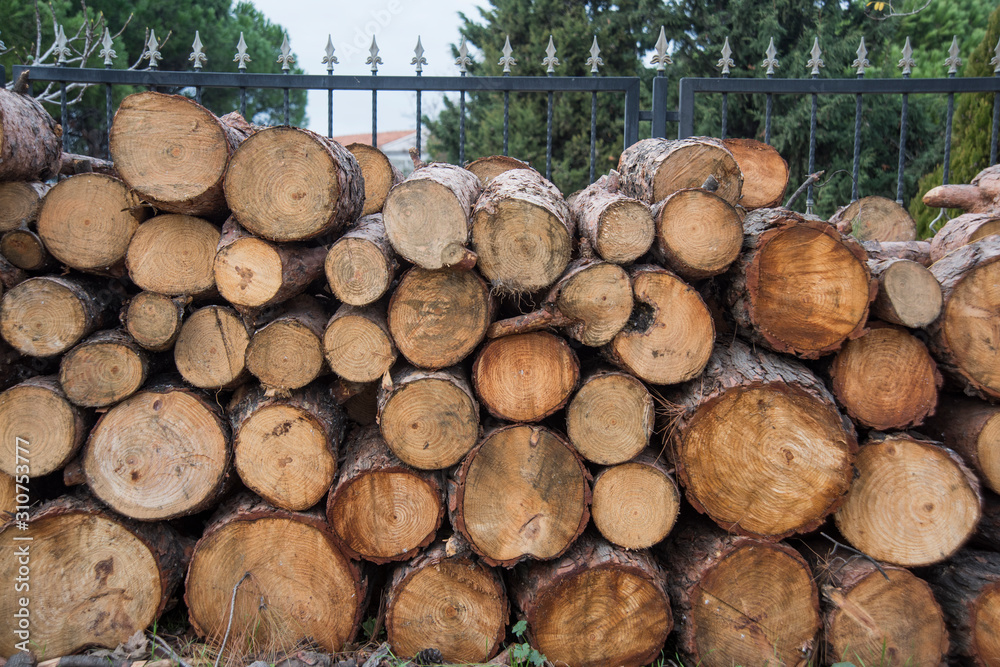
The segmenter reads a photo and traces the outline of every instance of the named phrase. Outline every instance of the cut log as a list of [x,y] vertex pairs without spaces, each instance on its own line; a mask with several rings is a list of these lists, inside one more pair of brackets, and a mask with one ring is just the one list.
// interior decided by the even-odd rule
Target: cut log
[[334,543],[327,524],[317,512],[299,513],[273,508],[247,494],[236,499],[220,510],[195,547],[186,580],[185,597],[192,626],[199,635],[218,645],[228,633],[230,656],[244,656],[247,652],[293,646],[307,637],[328,652],[339,652],[356,634],[367,605],[367,580]]
[[620,178],[617,172],[611,172],[575,195],[570,206],[570,211],[581,238],[586,239],[597,254],[606,261],[618,264],[629,264],[645,254],[651,246],[654,238],[654,222],[648,206],[643,201],[620,194]]
[[168,350],[173,346],[180,332],[186,309],[190,302],[190,297],[173,297],[153,292],[144,291],[131,298],[123,318],[128,332],[139,345],[153,352],[160,352]]
[[405,366],[394,373],[391,383],[381,383],[378,393],[378,417],[381,433],[390,449],[405,463],[416,468],[433,470],[448,468],[458,463],[469,452],[479,439],[479,407],[475,400],[466,374],[458,367],[435,371],[426,371]]
[[302,295],[285,303],[277,316],[255,331],[246,349],[246,367],[267,389],[279,391],[302,388],[317,378],[323,369],[324,353],[322,340],[327,317],[324,307],[316,298]]
[[929,579],[948,622],[952,641],[952,657],[958,661],[954,664],[974,664],[980,667],[986,667],[1000,663],[1000,635],[996,632],[1000,624],[1000,554],[982,551],[964,550],[936,569]]
[[472,208],[480,194],[481,188],[475,175],[459,167],[445,164],[434,163],[415,170],[408,178],[390,191],[383,207],[383,219],[387,236],[392,246],[400,256],[425,269],[438,269],[451,266],[469,268],[475,264],[476,256],[466,247],[469,240]]
[[928,267],[932,264],[930,253],[930,242],[926,241],[893,242],[863,241],[862,244],[870,260],[907,259]]
[[[26,474],[32,477],[40,477],[60,469],[72,459],[86,438],[91,421],[87,413],[71,403],[62,389],[56,376],[42,376],[28,379],[4,391],[0,396],[0,471],[12,476],[18,471],[16,467],[19,463],[30,465]],[[21,453],[25,460],[18,460],[18,449],[24,449]]]
[[416,557],[421,549],[432,542],[443,518],[445,506],[443,479],[439,473],[417,470],[401,462],[388,447],[375,426],[369,426],[351,431],[345,445],[345,453],[336,484],[328,497],[326,512],[334,537],[348,555],[377,563],[406,560]]
[[0,253],[0,289],[0,296],[5,289],[10,289],[27,279],[30,276],[25,271],[13,265]]
[[678,140],[670,140],[658,138],[644,139],[627,148],[620,156],[617,170],[622,178],[622,193],[653,205],[680,189],[701,187],[710,176],[720,184],[715,193],[732,205],[739,204],[743,183],[743,177],[736,159],[722,141],[707,137],[695,137]]
[[21,94],[4,88],[0,93],[0,166],[0,181],[16,181],[47,180],[59,174],[62,152],[62,128],[49,114],[40,103],[29,95]]
[[322,247],[313,248],[299,244],[276,244],[256,237],[246,232],[231,216],[223,226],[213,264],[214,280],[221,295],[238,310],[249,315],[254,315],[262,309],[288,300],[303,292],[310,284],[322,275],[326,249]]
[[364,306],[375,302],[387,292],[395,276],[398,264],[386,233],[381,214],[373,214],[359,220],[335,243],[331,246],[325,260],[325,273],[332,292],[343,303],[356,306]]
[[871,308],[872,315],[884,321],[913,328],[925,327],[937,319],[940,314],[942,305],[941,286],[932,273],[923,265],[907,259],[888,259],[884,260],[869,260],[868,265],[873,277],[878,281],[878,292]]
[[788,182],[789,172],[787,163],[772,146],[753,139],[732,138],[723,140],[723,144],[733,154],[743,178],[743,183],[739,205],[748,210],[780,206]]
[[121,274],[123,261],[133,236],[149,212],[123,182],[111,176],[96,174],[82,174],[60,181],[45,195],[37,221],[37,232],[49,252],[60,262],[72,268],[87,272]]
[[673,384],[687,381],[701,373],[711,353],[715,335],[714,323],[710,312],[698,292],[671,272],[653,265],[644,265],[630,268],[635,304],[631,317],[624,327],[604,349],[605,354],[613,363],[645,381],[654,384]]
[[59,381],[68,399],[75,404],[86,407],[106,407],[119,402],[134,394],[145,383],[150,371],[150,360],[148,355],[124,330],[102,330],[90,336],[66,353],[60,361]]
[[627,373],[600,367],[588,373],[570,402],[566,412],[567,434],[574,447],[587,460],[603,465],[612,465],[626,462],[638,455],[648,446],[654,429],[655,409],[653,398],[640,380]]
[[346,146],[347,150],[353,154],[358,163],[362,173],[365,193],[364,207],[360,215],[365,216],[381,212],[387,196],[391,188],[403,181],[403,175],[387,156],[381,150],[368,144],[358,143],[353,143]]
[[545,331],[504,337],[487,342],[478,353],[472,369],[472,379],[477,395],[490,413],[499,419],[517,422],[536,422],[561,409],[577,387],[580,375],[578,358],[565,340]]
[[438,541],[414,560],[398,565],[385,592],[385,628],[395,656],[412,658],[424,649],[437,648],[446,663],[483,664],[497,653],[505,636],[509,611],[508,600],[502,580],[498,572],[482,564],[460,538],[454,537],[446,542]]
[[981,481],[995,492],[1000,493],[1000,407],[978,400],[956,395],[943,395],[936,413],[928,422],[923,430],[942,442],[948,448],[959,454],[965,463],[977,473]]
[[126,257],[126,265],[131,279],[139,288],[172,296],[189,295],[195,296],[213,294],[216,290],[213,267],[220,236],[219,229],[204,219],[177,214],[167,214],[155,217],[139,227],[129,245]]
[[804,665],[812,658],[820,622],[818,592],[809,566],[799,553],[783,543],[772,543],[730,534],[705,526],[691,526],[669,541],[664,563],[668,571],[668,592],[673,603],[678,635],[678,648],[691,664],[706,667],[731,667],[735,665]]
[[0,302],[0,333],[9,344],[23,354],[36,357],[49,357],[66,351],[84,337],[112,321],[112,314],[120,305],[121,292],[112,285],[103,286],[97,282],[75,277],[42,276],[25,280],[6,292]]
[[995,288],[1000,282],[1000,237],[990,236],[955,250],[929,268],[941,285],[944,304],[941,316],[926,329],[931,335],[931,344],[941,370],[962,386],[967,394],[1000,399],[1000,348],[997,344],[995,329],[1000,313],[1000,292]]
[[606,468],[595,476],[593,487],[592,513],[594,524],[606,540],[620,547],[631,550],[648,548],[662,541],[672,530],[677,520],[681,502],[680,492],[673,477],[657,451],[651,449],[644,452],[631,461]]
[[0,232],[5,232],[25,226],[33,226],[36,221],[43,197],[51,187],[48,183],[15,181],[13,182],[0,182]]
[[467,357],[483,339],[493,316],[493,300],[488,286],[476,272],[455,270],[431,271],[415,267],[403,275],[393,293],[388,306],[388,324],[392,338],[400,351],[411,364],[422,368],[439,369],[455,365]]
[[968,213],[987,213],[1000,211],[1000,166],[994,165],[982,170],[974,177],[969,185],[961,184],[949,184],[935,187],[926,193],[923,198],[923,203],[928,206],[939,208],[959,208]]
[[665,574],[652,558],[642,552],[630,552],[615,547],[600,539],[584,536],[559,560],[546,563],[530,563],[518,568],[512,588],[512,594],[528,627],[528,639],[551,663],[587,667],[609,665],[636,667],[654,662],[673,626]]
[[325,387],[314,384],[290,394],[287,398],[268,397],[263,388],[257,387],[236,395],[227,412],[233,428],[234,455],[236,470],[246,486],[274,506],[290,510],[305,510],[317,504],[331,487],[336,474],[338,450],[346,429],[346,417]]
[[497,290],[510,293],[533,292],[552,285],[564,271],[571,258],[575,228],[569,209],[557,188],[536,172],[517,168],[498,175],[483,190],[473,209],[471,236],[473,248],[478,256],[478,267]]
[[956,217],[947,222],[934,236],[931,240],[931,261],[937,261],[953,250],[991,235],[1000,234],[1000,211],[991,213],[965,214]]
[[234,310],[220,306],[207,306],[194,312],[183,322],[173,350],[176,368],[188,383],[196,387],[210,390],[236,387],[248,378],[245,359],[250,335],[245,323]]
[[804,366],[792,360],[753,350],[737,339],[730,344],[717,346],[702,376],[686,384],[667,397],[677,406],[672,438],[678,477],[686,490],[687,500],[699,511],[707,514],[725,530],[745,535],[774,539],[811,531],[841,505],[854,477],[853,459],[857,446],[853,430],[835,407],[834,400],[821,381]]
[[[186,564],[185,548],[190,545],[165,523],[141,524],[118,517],[91,500],[63,497],[37,508],[30,515],[27,531],[17,530],[13,521],[0,530],[0,538],[6,546],[0,557],[0,571],[11,583],[11,593],[0,597],[0,613],[12,621],[0,639],[0,655],[11,657],[18,651],[17,642],[30,639],[27,645],[44,647],[46,656],[72,655],[85,648],[99,646],[112,649],[127,641],[134,633],[142,633],[163,611],[182,578]],[[20,626],[26,631],[19,637],[16,611],[30,609],[29,624]],[[26,584],[19,595],[13,592],[16,580]],[[30,560],[30,575],[23,575],[26,561]]]
[[700,188],[687,188],[670,194],[652,208],[652,214],[655,221],[655,250],[657,259],[666,267],[687,279],[698,279],[710,277],[725,272],[739,255],[743,238],[743,222],[734,206],[716,194]]
[[858,422],[875,430],[901,430],[921,424],[927,416],[934,413],[942,378],[924,343],[903,329],[890,326],[877,326],[869,330],[862,336],[845,344],[835,357],[830,367],[833,393],[849,415]]
[[852,236],[859,241],[904,242],[917,240],[916,224],[905,208],[894,201],[881,196],[868,196],[855,201],[845,207],[838,210],[828,221],[843,234]]
[[841,234],[825,222],[807,219],[787,209],[762,209],[749,213],[744,220],[744,251],[731,272],[732,281],[727,298],[738,325],[752,332],[754,342],[761,343],[777,351],[811,359],[838,350],[845,340],[861,335],[867,318],[869,305],[876,295],[877,283],[872,280],[863,248],[854,240]]
[[479,179],[483,188],[487,185],[497,176],[507,171],[515,169],[526,169],[535,170],[527,163],[512,157],[501,155],[494,155],[480,158],[466,165],[465,168],[476,175]]
[[974,531],[981,514],[979,483],[955,453],[931,443],[901,434],[893,435],[873,434],[861,449],[857,458],[858,477],[853,483],[844,503],[835,516],[837,526],[845,538],[856,548],[876,559],[907,567],[930,565],[947,559],[965,543]]
[[146,201],[158,210],[219,220],[225,216],[227,207],[223,191],[223,181],[228,161],[236,149],[255,129],[239,114],[234,112],[220,118],[188,97],[151,92],[131,94],[122,101],[115,115],[109,138],[109,150],[113,161],[123,180]]
[[15,478],[4,473],[0,473],[0,512],[4,513],[4,516],[15,514],[16,510],[17,502],[16,498],[17,494]]
[[230,431],[214,401],[177,383],[161,382],[150,386],[112,408],[101,417],[91,433],[83,454],[83,466],[89,487],[100,500],[121,514],[144,521],[161,520],[192,514],[214,506],[225,489],[231,458]]
[[338,143],[305,129],[284,126],[264,129],[247,138],[230,158],[224,182],[226,200],[239,223],[253,234],[272,241],[293,241],[309,239],[326,233],[338,231],[359,217],[364,205],[364,186],[360,167],[353,155]]
[[27,271],[41,271],[51,266],[54,262],[37,233],[26,227],[13,230],[4,233],[0,239],[0,251],[14,266]]
[[393,366],[399,354],[389,330],[384,304],[374,304],[364,307],[358,307],[342,304],[327,323],[322,341],[324,355],[332,371],[349,382],[365,383],[377,381]]
[[528,558],[547,560],[561,556],[583,531],[588,522],[591,496],[590,477],[579,456],[565,440],[553,431],[537,425],[510,425],[493,430],[469,453],[449,484],[449,513],[452,526],[464,536],[472,548],[490,565],[510,566]]

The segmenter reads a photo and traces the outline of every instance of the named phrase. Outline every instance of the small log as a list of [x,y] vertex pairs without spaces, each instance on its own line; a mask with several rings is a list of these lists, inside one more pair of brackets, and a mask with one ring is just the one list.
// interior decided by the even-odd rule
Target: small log
[[742,220],[736,209],[724,199],[716,194],[700,188],[686,188],[670,194],[654,206],[652,212],[655,223],[655,256],[661,264],[687,279],[701,279],[724,273],[739,255],[743,238]]
[[186,309],[192,299],[188,297],[172,297],[159,293],[143,291],[131,298],[123,317],[125,326],[129,333],[138,344],[148,350],[158,352],[169,350],[174,344],[180,332]]
[[54,264],[54,259],[47,251],[41,239],[34,230],[26,227],[4,232],[0,240],[0,251],[14,266],[27,271],[42,271]]
[[364,186],[361,170],[354,156],[337,142],[302,128],[283,126],[260,130],[242,142],[230,159],[224,181],[224,190],[227,202],[238,222],[253,234],[272,241],[300,241],[339,231],[359,217],[364,205]]
[[889,435],[875,433],[861,449],[857,458],[858,477],[853,483],[844,503],[835,516],[838,529],[852,545],[873,558],[906,567],[924,566],[944,561],[955,553],[971,536],[981,515],[981,499],[978,481],[956,454],[933,443],[901,434]]
[[386,198],[391,188],[403,181],[403,175],[399,170],[381,150],[368,144],[358,143],[352,143],[345,147],[356,159],[362,172],[365,194],[364,207],[360,215],[367,216],[376,213],[381,213]]
[[1000,233],[1000,210],[992,213],[964,214],[956,217],[947,222],[934,236],[931,240],[931,260],[936,262],[953,250],[991,235]]
[[439,473],[415,470],[401,462],[386,445],[375,426],[353,430],[346,442],[344,460],[336,483],[328,497],[326,512],[335,539],[349,556],[379,563],[412,559],[419,554],[421,549],[432,542],[443,518],[445,505],[443,480]]
[[480,436],[478,403],[474,399],[467,375],[459,366],[437,371],[427,371],[404,366],[393,374],[390,382],[381,382],[378,392],[378,421],[381,433],[390,449],[405,463],[418,469],[433,470],[448,468],[460,462],[476,443]]
[[644,201],[628,197],[620,193],[620,178],[617,172],[611,172],[575,195],[570,206],[570,212],[581,237],[589,242],[591,248],[604,260],[618,264],[629,264],[647,252],[652,244],[654,236],[654,222],[648,206]]
[[70,176],[85,173],[96,173],[118,177],[118,172],[113,162],[90,156],[71,153],[63,152],[61,158],[62,162],[59,171],[59,176]]
[[324,269],[331,291],[343,303],[356,306],[363,306],[373,303],[385,295],[393,281],[398,265],[394,252],[387,237],[381,213],[359,219],[341,238],[331,246],[325,258]]
[[367,606],[367,579],[337,546],[323,517],[317,512],[293,512],[273,508],[248,494],[239,496],[218,511],[194,549],[185,584],[185,599],[194,631],[217,646],[228,633],[231,655],[242,655],[262,647],[292,646],[308,638],[330,653],[342,650],[355,637]]
[[723,140],[723,144],[733,154],[743,178],[743,185],[739,205],[747,210],[780,206],[788,182],[789,172],[787,163],[772,146],[753,139],[732,138]]
[[982,170],[974,177],[969,185],[961,184],[949,184],[935,187],[926,193],[923,198],[923,203],[928,206],[939,208],[961,208],[967,213],[990,213],[1000,211],[1000,167],[993,165]]
[[639,141],[626,149],[620,156],[617,170],[622,178],[622,194],[640,199],[650,205],[656,204],[677,190],[701,187],[710,176],[720,184],[715,193],[732,205],[739,204],[743,185],[743,177],[735,157],[721,140],[707,137],[694,137],[677,140],[652,138]]
[[465,169],[475,174],[479,179],[481,184],[484,188],[497,176],[507,171],[515,169],[526,169],[535,170],[527,163],[512,157],[501,155],[494,155],[480,158],[466,165]]
[[0,181],[18,181],[47,180],[56,176],[60,171],[62,153],[61,146],[62,129],[38,101],[29,95],[22,94],[3,88],[0,92]]
[[0,471],[12,476],[18,472],[17,465],[25,460],[18,460],[17,451],[20,447],[28,451],[21,453],[29,465],[27,474],[31,477],[40,477],[58,470],[71,461],[87,437],[92,420],[86,412],[70,402],[55,376],[41,376],[28,379],[0,393]]
[[584,535],[573,548],[557,561],[525,564],[516,570],[511,590],[522,618],[527,621],[529,641],[553,663],[587,667],[602,665],[637,667],[654,662],[673,626],[665,574],[650,556],[642,552],[631,552],[615,547],[600,539]]
[[650,448],[628,462],[605,468],[594,477],[591,511],[594,524],[606,540],[622,548],[631,550],[648,548],[662,541],[672,530],[677,520],[681,504],[680,492],[673,476],[657,451]]
[[558,434],[541,426],[521,424],[501,427],[491,432],[469,453],[449,484],[448,510],[452,525],[488,565],[509,567],[528,558],[547,560],[561,556],[582,532],[588,523],[591,495],[589,474],[575,450]]
[[0,232],[5,232],[25,226],[33,226],[37,219],[43,198],[51,187],[48,183],[12,181],[14,182],[0,182]]
[[897,259],[869,260],[868,265],[874,279],[878,280],[878,293],[871,307],[871,314],[884,321],[913,328],[925,327],[938,318],[942,307],[941,285],[931,272],[923,265],[911,260]]
[[905,208],[894,201],[881,196],[866,196],[840,209],[829,220],[830,224],[835,226],[842,234],[852,236],[859,241],[904,242],[917,241],[916,224]]
[[960,455],[965,463],[976,472],[983,483],[995,492],[1000,493],[1000,407],[975,399],[957,395],[943,395],[935,415],[931,417],[923,430]]
[[627,373],[605,367],[598,367],[586,374],[566,410],[567,435],[571,443],[585,459],[601,465],[612,465],[626,462],[638,455],[648,446],[653,432],[655,417],[654,400],[641,381]]
[[220,306],[207,306],[195,311],[183,323],[173,349],[174,362],[178,371],[188,383],[199,388],[211,390],[236,387],[248,378],[245,358],[250,336],[247,326],[233,309]]
[[416,265],[426,269],[437,269],[453,266],[469,268],[476,263],[476,255],[467,249],[470,233],[472,208],[480,194],[480,185],[475,175],[457,166],[437,162],[417,169],[405,180],[390,191],[382,209],[386,234],[396,253]]
[[75,404],[86,407],[106,407],[122,401],[135,393],[145,382],[150,372],[150,356],[124,331],[116,329],[96,332],[64,354],[60,362],[59,381],[68,399]]
[[237,148],[255,130],[237,111],[219,118],[189,97],[151,92],[131,94],[122,101],[115,115],[109,138],[109,149],[111,157],[123,180],[149,204],[162,211],[219,220],[226,216],[227,206],[223,191],[223,180],[229,160]]
[[220,237],[219,229],[204,219],[178,214],[159,215],[140,226],[129,245],[126,260],[129,277],[141,289],[173,296],[189,295],[194,296],[209,295],[217,291],[213,269],[216,251]]
[[973,550],[963,550],[948,561],[935,569],[929,578],[931,585],[945,615],[951,634],[952,658],[959,664],[974,664],[980,667],[986,667],[1000,663],[1000,635],[996,632],[1000,624],[1000,554]]
[[415,267],[404,274],[392,294],[388,308],[388,325],[393,340],[404,357],[413,365],[424,368],[437,369],[455,365],[467,357],[483,339],[492,320],[494,308],[491,292],[485,281],[474,271],[445,270],[433,271]]
[[332,371],[349,382],[364,383],[377,381],[393,366],[399,354],[390,332],[383,303],[360,307],[342,304],[327,323],[322,341],[324,355]]
[[930,242],[926,241],[891,242],[863,241],[862,244],[870,260],[907,259],[927,267],[932,264],[930,253]]
[[571,258],[575,225],[559,190],[540,175],[530,170],[514,169],[496,176],[482,192],[473,209],[471,236],[473,248],[478,256],[478,267],[497,290],[513,293],[533,292],[551,286],[564,271]]
[[317,504],[331,487],[336,475],[338,450],[346,428],[346,417],[324,386],[313,384],[303,389],[294,391],[286,398],[268,396],[261,386],[237,394],[228,409],[228,416],[233,428],[234,457],[236,470],[245,485],[275,507],[290,510],[305,510]]
[[318,377],[323,370],[324,354],[322,343],[327,316],[323,305],[313,297],[303,295],[286,302],[275,317],[255,331],[246,348],[246,368],[269,390],[282,391],[302,388]]
[[385,594],[385,629],[396,656],[412,658],[426,648],[437,648],[446,663],[483,664],[496,654],[505,638],[509,609],[508,601],[502,579],[497,571],[484,565],[460,538],[454,537],[445,542],[439,540],[413,560],[396,566]]

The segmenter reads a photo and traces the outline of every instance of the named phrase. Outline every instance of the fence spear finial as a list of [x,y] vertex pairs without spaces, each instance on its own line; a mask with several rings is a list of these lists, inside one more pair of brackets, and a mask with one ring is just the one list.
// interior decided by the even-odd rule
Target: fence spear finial
[[101,42],[103,47],[99,54],[99,56],[103,58],[103,64],[107,67],[112,67],[114,59],[117,57],[117,53],[113,48],[113,40],[107,27],[105,27]]
[[503,55],[498,62],[498,65],[503,65],[503,74],[511,74],[511,66],[516,66],[516,62],[512,55],[512,49],[510,44],[509,35],[506,38],[505,44],[502,50]]
[[71,52],[67,44],[68,41],[63,26],[60,24],[58,28],[54,53],[57,57],[56,65],[61,65],[65,64],[67,58],[71,56]]
[[661,29],[657,40],[654,46],[656,52],[652,57],[650,63],[657,65],[657,72],[664,72],[667,64],[674,64],[667,52],[668,43],[665,34],[665,29],[661,24]]
[[556,49],[554,45],[553,37],[550,33],[550,37],[546,51],[546,57],[542,61],[542,65],[546,67],[547,74],[553,74],[556,66],[560,64],[555,55],[556,53]]
[[422,71],[422,65],[428,64],[424,54],[424,49],[421,42],[420,36],[418,36],[418,40],[414,52],[414,56],[411,60],[410,64],[416,66],[415,70],[419,75]]
[[239,40],[237,46],[237,51],[233,61],[238,63],[238,69],[242,71],[246,71],[246,64],[251,61],[251,59],[247,52],[247,44],[246,44],[243,32],[241,31]]
[[950,75],[956,74],[962,63],[962,59],[959,57],[960,51],[957,40],[957,36],[953,36],[953,40],[949,49],[949,57],[945,60],[945,64],[949,66],[948,73]]
[[994,74],[1000,74],[1000,40],[999,38],[997,44],[993,50],[995,55],[990,59],[990,64],[994,65]]
[[295,57],[291,54],[290,45],[287,34],[283,36],[283,41],[280,50],[281,54],[278,58],[276,62],[282,64],[282,70],[287,73],[290,69],[290,65],[295,62]]
[[590,51],[591,57],[587,59],[586,64],[591,67],[590,73],[597,74],[599,70],[599,66],[603,66],[603,60],[599,55],[601,51],[597,41],[596,35],[595,34]]
[[863,35],[861,38],[860,44],[856,52],[857,58],[852,62],[851,67],[855,67],[857,75],[864,76],[866,68],[870,66],[870,64],[866,57],[868,53],[865,44]]
[[200,33],[196,30],[195,38],[192,44],[193,51],[189,55],[188,60],[193,62],[193,68],[199,71],[207,60],[207,57],[203,50],[203,45],[200,39]]
[[471,59],[468,55],[468,49],[465,37],[463,35],[458,52],[459,56],[454,63],[460,68],[460,73],[464,75],[467,71],[467,67],[472,63]]
[[907,36],[902,51],[902,59],[898,61],[898,65],[902,70],[902,75],[909,78],[916,63],[912,56],[913,54],[909,36]]
[[822,52],[818,42],[818,37],[815,37],[813,46],[810,52],[811,58],[807,63],[807,67],[811,67],[810,76],[818,76],[820,68],[826,67],[823,61],[821,58]]
[[365,64],[369,64],[371,67],[371,72],[376,75],[378,70],[378,65],[383,63],[382,58],[378,55],[380,50],[377,45],[376,38],[373,34],[372,39],[372,43],[369,49],[370,56],[366,59]]
[[338,58],[334,55],[335,49],[332,43],[332,36],[328,34],[328,42],[325,48],[325,55],[322,59],[321,63],[326,65],[327,73],[332,73],[334,64],[339,64]]
[[145,58],[149,60],[149,69],[157,69],[159,60],[162,60],[162,56],[158,50],[159,46],[159,43],[155,36],[155,30],[151,29],[149,38],[146,45],[147,49],[143,56]]
[[732,51],[728,41],[728,35],[725,39],[724,44],[721,50],[721,57],[717,62],[716,67],[721,69],[721,74],[727,77],[730,73],[730,68],[735,64],[731,57]]
[[766,75],[769,77],[773,75],[775,69],[779,67],[779,62],[776,56],[777,53],[773,38],[771,36],[769,44],[765,53],[766,58],[761,65],[767,67]]

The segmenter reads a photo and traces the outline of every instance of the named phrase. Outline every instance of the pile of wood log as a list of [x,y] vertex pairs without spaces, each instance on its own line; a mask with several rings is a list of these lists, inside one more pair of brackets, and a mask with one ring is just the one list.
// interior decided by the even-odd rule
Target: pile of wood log
[[[1000,662],[1000,288],[1000,169],[932,194],[937,205],[968,207],[930,243],[898,238],[900,223],[876,224],[881,204],[862,201],[829,222],[779,207],[789,172],[776,151],[754,140],[643,140],[623,151],[617,170],[568,197],[523,161],[492,156],[461,166],[420,162],[406,179],[379,151],[290,127],[256,128],[234,113],[219,118],[187,98],[145,91],[123,101],[109,138],[113,168],[51,180],[61,169],[57,125],[32,101],[1,89],[0,247],[0,507],[16,515],[0,529],[0,580],[14,582],[19,569],[13,539],[30,537],[31,641],[53,658],[93,646],[115,647],[180,600],[197,635],[237,652],[310,640],[335,652],[357,639],[362,620],[374,613],[398,656],[436,647],[446,662],[481,663],[500,656],[515,618],[527,621],[527,639],[554,664],[639,666],[675,650],[691,665],[877,663],[938,665],[950,654],[968,665]],[[0,595],[0,616],[14,619],[19,596]],[[18,651],[18,634],[0,634],[0,656]]]

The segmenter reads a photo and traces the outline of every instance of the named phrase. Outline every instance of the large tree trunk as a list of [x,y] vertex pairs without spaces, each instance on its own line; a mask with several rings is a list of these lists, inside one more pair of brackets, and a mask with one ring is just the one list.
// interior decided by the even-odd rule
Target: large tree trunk
[[355,306],[364,306],[379,300],[390,288],[398,266],[395,254],[389,242],[381,214],[377,213],[360,219],[350,228],[329,249],[324,262],[325,273],[332,292],[343,303]]
[[353,154],[358,163],[362,173],[365,193],[364,206],[360,216],[366,216],[381,212],[390,189],[403,181],[403,175],[382,151],[368,144],[358,143],[353,143],[346,146],[347,150]]
[[569,207],[581,239],[586,239],[596,254],[606,261],[618,264],[629,264],[645,254],[651,246],[654,236],[654,223],[648,205],[640,200],[628,197],[620,193],[620,176],[613,171],[574,196]]
[[195,547],[186,580],[185,597],[194,631],[214,644],[221,643],[229,630],[229,656],[243,656],[252,651],[268,651],[291,646],[308,637],[329,653],[342,650],[356,635],[367,606],[367,579],[337,546],[323,517],[317,512],[302,513],[276,509],[249,495],[238,497],[219,510]]
[[652,212],[656,227],[655,251],[658,261],[684,278],[692,280],[705,278],[724,273],[739,255],[743,239],[743,222],[735,207],[715,193],[699,188],[686,188],[670,194],[654,206]]
[[387,322],[384,302],[362,307],[357,307],[346,304],[341,305],[327,323],[322,341],[325,358],[333,372],[348,382],[366,383],[378,380],[392,367],[399,355]]
[[162,211],[222,220],[228,209],[223,190],[223,180],[229,160],[238,147],[256,129],[236,112],[218,117],[188,97],[151,92],[131,94],[124,99],[115,115],[109,138],[109,148],[112,159],[122,179],[148,203]]
[[1000,233],[1000,210],[992,213],[964,214],[956,217],[947,222],[934,236],[931,240],[931,261],[937,261],[953,250],[991,235]]
[[151,219],[138,228],[129,245],[126,260],[129,276],[136,285],[142,289],[172,296],[190,295],[195,296],[212,294],[217,290],[213,268],[220,237],[220,229],[203,219],[179,214],[166,214]]
[[1000,663],[1000,633],[996,632],[1000,624],[1000,554],[973,550],[963,550],[946,563],[935,569],[930,578],[931,584],[948,621],[952,642],[952,656],[961,664],[973,663],[980,667],[989,667]]
[[62,152],[61,146],[62,128],[48,113],[39,102],[30,96],[17,93],[3,88],[0,92],[0,181],[48,180],[58,175],[60,169]]
[[145,382],[150,372],[150,356],[124,331],[116,329],[100,331],[90,336],[63,355],[60,364],[59,381],[69,400],[78,405],[86,407],[108,407],[133,395]]
[[528,627],[528,636],[532,644],[553,663],[585,667],[608,665],[636,667],[654,662],[673,626],[665,574],[656,561],[643,551],[630,552],[613,546],[598,538],[583,536],[563,557],[553,562],[524,564],[518,568],[512,586],[512,594]]
[[725,529],[736,533],[775,539],[816,529],[842,502],[854,476],[853,459],[857,446],[854,434],[834,405],[834,400],[821,381],[799,362],[752,350],[738,339],[729,345],[718,345],[702,377],[694,379],[667,397],[677,406],[672,426],[672,440],[678,477],[686,489],[687,500]]
[[894,201],[880,196],[868,196],[854,202],[836,212],[828,221],[843,234],[852,236],[859,241],[906,242],[917,240],[916,231],[916,223],[905,209]]
[[293,241],[309,239],[326,233],[339,231],[359,217],[364,205],[364,188],[361,170],[354,156],[337,142],[305,129],[285,126],[264,129],[247,138],[230,158],[224,181],[224,190],[227,201],[238,222],[253,234],[272,241]]
[[245,323],[233,309],[222,306],[207,306],[192,313],[183,323],[173,349],[174,362],[178,371],[188,383],[196,387],[210,390],[235,388],[250,376],[246,369],[246,352],[250,339],[250,334]]
[[588,523],[591,494],[589,474],[575,450],[555,432],[537,425],[510,425],[493,430],[469,453],[449,484],[449,512],[452,526],[468,540],[471,547],[490,565],[510,566],[528,558],[543,560],[555,558],[563,554],[582,532]]
[[277,315],[254,333],[246,349],[246,366],[248,371],[256,377],[267,390],[281,392],[304,387],[318,377],[323,370],[324,355],[322,342],[327,316],[322,304],[315,298],[308,296],[299,296],[284,304]]
[[946,395],[941,398],[936,414],[930,419],[924,430],[960,455],[966,464],[976,471],[981,481],[995,492],[1000,493],[1000,407],[975,399],[954,395]]
[[55,376],[42,376],[28,379],[0,393],[0,471],[13,476],[17,470],[16,466],[24,461],[18,459],[18,448],[26,450],[22,455],[29,463],[28,476],[39,477],[57,471],[72,459],[86,438],[92,419],[88,413],[70,402]]
[[648,548],[666,538],[676,523],[681,505],[680,491],[660,452],[650,448],[628,462],[605,468],[594,477],[592,511],[594,524],[605,539],[618,546],[631,550]]
[[789,172],[787,163],[772,146],[753,139],[730,138],[722,140],[725,147],[730,150],[738,165],[743,178],[743,186],[738,204],[747,210],[780,206],[788,182]]
[[138,344],[148,350],[155,352],[162,352],[172,348],[180,332],[185,315],[185,310],[192,300],[188,297],[173,297],[153,292],[143,291],[131,298],[122,318],[129,333]]
[[599,367],[586,374],[566,410],[567,435],[575,448],[587,460],[603,465],[612,465],[626,462],[638,455],[648,446],[654,429],[655,407],[653,398],[642,382],[630,374],[605,367]]
[[622,194],[643,200],[652,206],[678,190],[701,187],[711,176],[718,184],[717,194],[731,204],[739,204],[743,183],[743,177],[737,162],[733,155],[721,140],[707,137],[694,137],[685,139],[673,140],[654,138],[642,140],[627,148],[620,156],[617,170],[622,178]]
[[907,259],[894,258],[882,260],[870,259],[868,265],[873,277],[878,281],[878,293],[871,309],[872,315],[884,321],[913,328],[926,327],[939,317],[942,306],[941,284],[923,264]]

